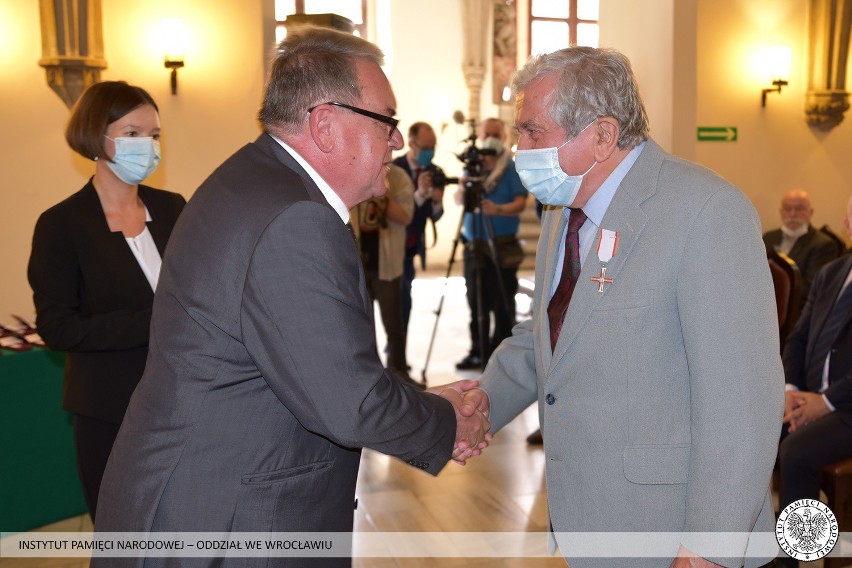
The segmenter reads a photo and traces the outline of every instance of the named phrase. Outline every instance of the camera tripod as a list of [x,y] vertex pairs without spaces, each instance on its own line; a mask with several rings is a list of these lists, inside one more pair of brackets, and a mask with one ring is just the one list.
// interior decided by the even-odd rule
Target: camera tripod
[[[485,308],[483,284],[483,274],[486,261],[493,262],[496,272],[500,274],[501,264],[495,240],[494,231],[490,216],[486,214],[482,206],[483,194],[484,193],[480,178],[468,178],[464,184],[465,197],[463,210],[460,217],[453,241],[442,291],[437,308],[434,312],[436,316],[422,372],[422,380],[425,385],[427,371],[446,294],[446,286],[454,265],[457,248],[462,238],[462,231],[465,215],[470,212],[473,217],[473,237],[482,236],[484,230],[486,244],[490,253],[490,259],[486,258],[485,251],[480,238],[472,241],[474,264],[475,301],[477,309],[478,348],[480,360],[484,368],[489,347],[490,317]],[[503,315],[507,318],[515,314],[508,314],[508,297],[502,278],[496,278],[500,301],[498,309],[503,310]]]

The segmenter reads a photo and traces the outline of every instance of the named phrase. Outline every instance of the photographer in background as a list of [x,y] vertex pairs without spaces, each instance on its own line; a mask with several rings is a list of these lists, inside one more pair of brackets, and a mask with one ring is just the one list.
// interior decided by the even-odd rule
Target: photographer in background
[[[518,289],[517,270],[523,258],[523,252],[516,238],[520,223],[520,214],[525,207],[528,193],[521,183],[509,150],[505,147],[506,137],[505,124],[498,118],[489,118],[482,122],[479,135],[482,152],[481,183],[460,183],[455,196],[458,204],[475,200],[471,207],[465,207],[462,234],[464,242],[464,274],[471,317],[470,323],[471,347],[470,353],[455,366],[458,370],[480,369],[484,367],[490,355],[503,339],[510,336],[515,322],[515,295]],[[491,223],[499,267],[493,258],[487,240],[489,236],[485,226],[486,221]],[[479,307],[479,294],[485,322],[482,329],[488,334],[494,322],[493,335],[480,338]],[[479,263],[481,289],[477,288],[476,271]],[[482,195],[464,195],[471,191],[480,191]],[[482,215],[478,214],[480,203],[480,198]]]
[[437,139],[434,131],[430,125],[424,122],[416,122],[408,129],[408,141],[409,149],[407,153],[394,159],[393,163],[406,171],[414,183],[415,188],[414,195],[415,206],[412,221],[407,227],[402,282],[402,329],[406,335],[411,311],[411,288],[415,276],[414,257],[419,255],[421,268],[425,270],[425,232],[427,221],[431,219],[435,236],[434,224],[443,214],[443,182],[435,183],[445,178],[444,171],[432,163],[434,156]]

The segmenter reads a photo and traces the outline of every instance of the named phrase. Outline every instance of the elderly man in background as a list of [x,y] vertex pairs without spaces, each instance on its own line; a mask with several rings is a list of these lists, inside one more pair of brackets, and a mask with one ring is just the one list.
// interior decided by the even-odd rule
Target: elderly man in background
[[804,306],[809,294],[809,290],[816,275],[823,266],[838,256],[837,246],[833,240],[811,225],[811,219],[814,211],[808,193],[801,189],[794,189],[785,193],[782,198],[780,210],[782,224],[780,228],[766,232],[762,237],[767,249],[775,251],[787,256],[796,263],[802,278],[802,287],[801,306]]

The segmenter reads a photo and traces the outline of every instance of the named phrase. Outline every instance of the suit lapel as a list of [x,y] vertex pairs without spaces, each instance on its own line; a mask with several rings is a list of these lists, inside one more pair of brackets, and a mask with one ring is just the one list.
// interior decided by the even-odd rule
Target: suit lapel
[[[606,276],[617,282],[624,266],[647,222],[647,217],[640,204],[655,193],[660,167],[665,154],[652,140],[648,140],[640,156],[620,184],[601,222],[601,228],[619,232],[619,243],[617,252],[606,265]],[[598,292],[598,285],[590,279],[599,275],[602,264],[598,257],[597,248],[600,236],[599,230],[587,254],[567,311],[560,336],[553,354],[553,358],[549,366],[549,377],[575,341],[581,336],[585,326],[594,324],[592,313],[613,285],[605,285],[603,293]]]
[[140,197],[148,210],[152,220],[146,223],[161,257],[163,256],[167,242],[168,236],[164,223],[154,199],[146,186],[139,186],[139,191]]
[[556,271],[559,258],[560,246],[567,223],[563,208],[548,208],[543,211],[542,220],[542,230],[539,248],[544,247],[544,253],[538,258],[545,258],[541,276],[537,275],[537,280],[543,283],[536,286],[538,300],[535,304],[536,316],[540,325],[536,326],[536,332],[535,343],[541,347],[540,352],[543,368],[549,368],[552,360],[552,352],[550,348],[550,342],[549,319],[547,313],[547,306],[550,300],[552,284],[556,276]]
[[126,280],[122,285],[131,289],[134,296],[145,297],[153,294],[150,284],[124,236],[121,232],[114,232],[110,230],[107,219],[91,179],[89,183],[84,189],[84,206],[79,213],[80,226],[84,227],[91,240],[97,243],[105,265],[112,268]]
[[[831,282],[825,287],[824,291],[820,291],[826,299],[814,305],[814,312],[812,316],[814,320],[812,329],[819,331],[809,336],[809,351],[812,350],[827,319],[837,299],[841,289],[846,279],[852,263],[852,255],[842,265],[840,269],[834,274]],[[846,317],[844,328],[852,317],[852,311]]]

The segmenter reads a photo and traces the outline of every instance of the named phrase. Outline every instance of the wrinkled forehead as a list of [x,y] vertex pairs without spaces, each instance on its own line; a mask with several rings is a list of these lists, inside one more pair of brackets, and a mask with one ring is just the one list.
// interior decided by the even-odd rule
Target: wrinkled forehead
[[786,196],[782,201],[782,208],[786,209],[795,210],[806,210],[810,209],[810,204],[808,199],[800,196]]
[[516,103],[516,112],[519,117],[530,118],[545,115],[550,116],[549,112],[553,102],[558,84],[558,80],[555,74],[546,74],[531,81],[517,94]]

